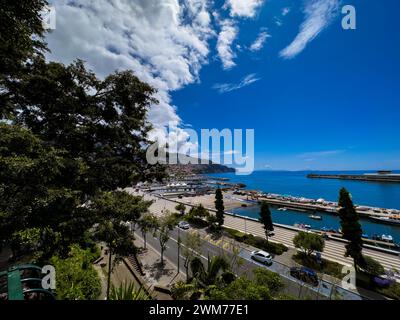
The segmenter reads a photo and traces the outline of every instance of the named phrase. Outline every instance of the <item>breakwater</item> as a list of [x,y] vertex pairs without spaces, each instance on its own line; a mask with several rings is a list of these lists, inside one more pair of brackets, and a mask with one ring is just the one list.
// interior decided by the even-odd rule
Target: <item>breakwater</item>
[[308,173],[307,178],[316,179],[334,179],[349,180],[364,181],[381,182],[400,183],[400,175],[392,174],[309,174]]

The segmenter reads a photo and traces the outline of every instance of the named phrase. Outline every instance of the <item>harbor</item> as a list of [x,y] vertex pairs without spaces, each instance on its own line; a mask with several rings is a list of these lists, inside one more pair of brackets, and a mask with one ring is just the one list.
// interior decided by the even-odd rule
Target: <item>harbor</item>
[[[229,174],[222,175],[192,175],[178,178],[174,177],[163,183],[142,184],[137,187],[146,193],[177,201],[184,199],[186,203],[193,205],[201,204],[207,208],[214,208],[215,187],[223,189],[225,210],[236,215],[257,219],[259,214],[259,203],[265,201],[270,205],[274,222],[284,225],[304,227],[340,239],[340,221],[338,213],[339,208],[337,201],[286,194],[267,192],[255,189],[250,189],[248,185],[253,186],[251,181]],[[360,215],[360,221],[362,225],[364,241],[372,245],[396,250],[400,248],[395,244],[400,243],[400,209],[364,205],[354,201],[355,209]],[[280,180],[289,186],[294,183],[284,178]],[[363,184],[364,182],[352,182],[352,184]],[[304,173],[301,179],[307,179]],[[274,181],[270,177],[267,182]],[[335,187],[335,194],[339,189]],[[296,182],[300,177],[296,176]]]

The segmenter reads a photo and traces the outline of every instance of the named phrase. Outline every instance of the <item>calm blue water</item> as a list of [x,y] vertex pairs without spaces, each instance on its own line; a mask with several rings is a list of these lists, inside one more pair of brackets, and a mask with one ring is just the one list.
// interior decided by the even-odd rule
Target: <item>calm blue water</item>
[[[310,172],[288,172],[266,171],[256,171],[248,176],[238,176],[233,173],[219,174],[211,174],[208,176],[215,177],[228,178],[230,182],[246,184],[247,189],[251,189],[260,190],[266,192],[296,196],[302,196],[313,199],[323,198],[332,201],[337,201],[339,189],[343,187],[347,188],[352,194],[354,203],[361,205],[367,205],[385,208],[391,208],[400,209],[400,184],[353,181],[326,179],[309,179],[305,176]],[[319,221],[308,218],[309,212],[305,213],[291,210],[283,211],[278,211],[272,208],[272,213],[274,222],[288,225],[292,225],[298,223],[310,224],[313,228],[318,229],[323,227],[332,228],[337,230],[340,226],[338,217],[327,213],[318,212],[324,219]],[[370,220],[361,218],[363,232],[371,236],[374,234],[388,234],[392,235],[396,242],[400,244],[400,227],[376,223]],[[251,206],[244,208],[238,208],[232,211],[237,214],[254,218],[258,218],[259,209],[258,206]],[[365,173],[352,171],[347,173]],[[331,173],[343,173],[341,172],[328,172]]]
[[[207,176],[227,178],[232,182],[237,183],[242,182],[250,189],[260,190],[265,192],[304,197],[314,199],[323,198],[330,201],[338,201],[338,196],[340,188],[345,187],[352,195],[354,203],[360,205],[368,205],[378,207],[400,209],[400,183],[389,183],[367,182],[346,180],[326,179],[307,179],[307,174],[312,172],[305,172],[255,171],[251,175],[245,176],[234,175],[236,173],[214,174],[210,174]],[[322,172],[329,174],[338,174],[342,173],[353,174],[363,174],[367,171],[335,172]]]
[[[320,229],[323,227],[338,230],[340,226],[339,218],[336,216],[322,212],[316,213],[324,219],[320,220],[314,220],[308,217],[311,212],[301,212],[289,210],[285,211],[278,211],[271,207],[273,222],[292,226],[296,223],[310,224],[313,229]],[[400,227],[396,226],[375,223],[368,219],[361,218],[360,221],[362,226],[363,232],[371,237],[374,234],[382,235],[383,234],[388,234],[392,235],[396,243],[400,243]],[[236,214],[258,219],[259,217],[259,206],[255,205],[256,206],[250,206],[243,208],[237,208],[230,211]]]

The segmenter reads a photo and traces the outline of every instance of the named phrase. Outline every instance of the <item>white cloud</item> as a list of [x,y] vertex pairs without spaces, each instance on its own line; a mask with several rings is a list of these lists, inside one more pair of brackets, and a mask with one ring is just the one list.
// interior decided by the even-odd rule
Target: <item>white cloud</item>
[[230,12],[230,16],[234,17],[237,16],[237,17],[250,18],[254,17],[257,12],[257,10],[261,7],[264,2],[264,0],[226,0],[224,7],[229,8]]
[[222,63],[224,69],[230,69],[236,65],[234,61],[235,55],[231,47],[232,44],[236,37],[238,33],[238,29],[234,24],[233,20],[227,19],[220,22],[221,26],[221,30],[218,36],[217,45],[217,51]]
[[284,7],[281,12],[282,16],[286,16],[290,11],[290,8],[288,7]]
[[311,41],[332,22],[337,13],[339,5],[339,0],[308,0],[304,11],[305,15],[305,19],[301,26],[298,34],[291,44],[280,52],[280,56],[287,59],[293,58],[305,49],[308,43]]
[[156,127],[161,128],[172,121],[176,124],[177,137],[180,138],[179,126],[181,121],[171,100],[170,92],[181,88],[186,85],[197,81],[202,66],[207,63],[207,58],[209,53],[208,40],[215,34],[211,27],[211,18],[209,12],[209,0],[188,0],[181,4],[178,0],[138,0],[134,1],[126,0],[111,0],[107,1],[89,0],[56,0],[52,1],[57,13],[57,27],[46,39],[52,52],[47,59],[59,61],[67,64],[78,58],[85,60],[89,68],[93,70],[100,78],[117,70],[131,70],[142,80],[147,82],[158,90],[156,97],[160,103],[151,107],[148,116],[149,121]]
[[263,30],[265,31],[261,31],[254,42],[252,44],[249,49],[252,51],[258,51],[262,49],[267,38],[271,37],[264,28]]
[[246,76],[240,81],[241,82],[236,84],[234,83],[219,83],[214,85],[213,88],[219,91],[219,93],[225,93],[240,89],[247,86],[251,85],[251,84],[260,80],[260,78],[257,78],[256,74],[253,73]]
[[345,152],[347,150],[339,149],[337,150],[330,150],[313,152],[309,152],[303,153],[298,156],[301,158],[306,158],[305,161],[311,161],[316,160],[313,158],[319,157],[323,157],[328,156],[341,154]]

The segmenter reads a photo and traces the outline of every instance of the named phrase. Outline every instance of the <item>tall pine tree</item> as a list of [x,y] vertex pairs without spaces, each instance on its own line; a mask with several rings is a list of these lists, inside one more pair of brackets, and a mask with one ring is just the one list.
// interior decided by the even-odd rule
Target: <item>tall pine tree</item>
[[340,209],[339,210],[340,222],[343,235],[342,237],[350,242],[346,245],[346,251],[345,256],[349,256],[353,258],[355,267],[362,264],[364,260],[362,254],[362,231],[361,226],[359,222],[359,215],[355,209],[350,195],[348,191],[344,188],[340,189],[339,205]]
[[219,227],[223,227],[222,226],[224,222],[224,209],[223,197],[222,192],[220,188],[217,188],[215,194],[215,208],[217,212],[216,213],[216,220],[218,224]]
[[271,212],[267,203],[265,201],[263,202],[262,202],[260,210],[260,216],[259,221],[263,224],[263,228],[264,228],[267,241],[268,243],[269,233],[274,230],[274,228],[272,220]]

